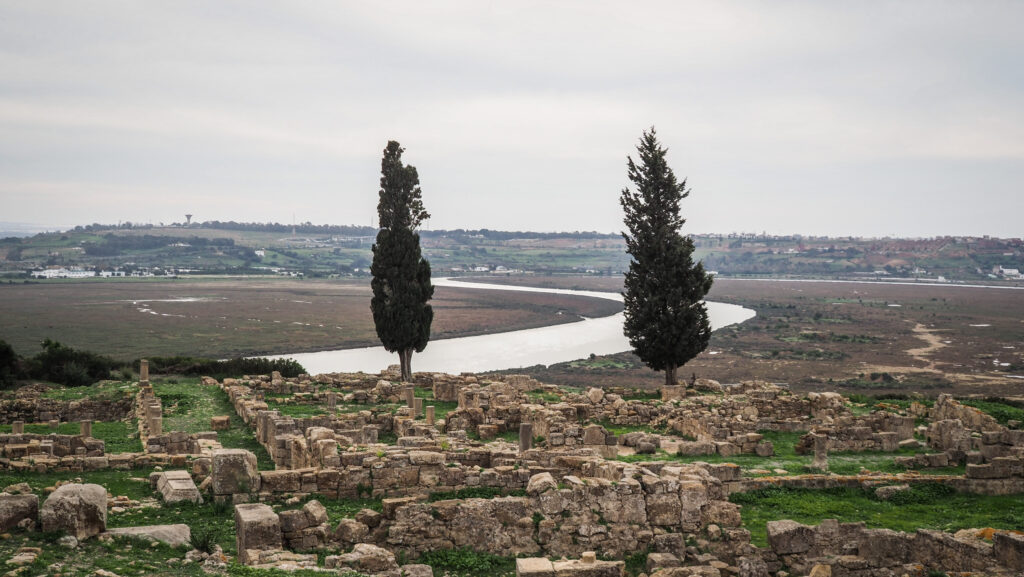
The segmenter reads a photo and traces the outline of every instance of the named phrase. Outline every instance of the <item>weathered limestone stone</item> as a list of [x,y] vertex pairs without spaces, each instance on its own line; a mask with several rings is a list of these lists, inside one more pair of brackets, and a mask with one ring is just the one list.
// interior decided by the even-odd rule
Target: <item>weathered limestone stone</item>
[[211,418],[211,428],[213,431],[226,430],[230,429],[230,416],[215,416]]
[[539,495],[549,490],[557,489],[557,483],[552,475],[548,472],[544,472],[532,476],[529,481],[527,487],[527,494],[531,496]]
[[415,390],[414,386],[410,385],[403,388],[406,406],[410,408],[413,408],[415,404]]
[[366,525],[370,528],[374,528],[378,526],[383,518],[382,514],[370,509],[363,509],[355,514],[355,520]]
[[817,564],[813,567],[807,577],[832,577],[832,566],[828,565]]
[[516,559],[516,577],[555,577],[555,573],[553,565],[549,559],[540,557],[542,558],[522,558]]
[[591,388],[587,391],[586,395],[590,402],[594,404],[599,404],[603,400],[604,396],[604,391],[599,388]]
[[428,406],[424,409],[426,409],[426,421],[427,425],[435,425],[435,406]]
[[166,543],[172,546],[178,546],[190,543],[190,526],[183,524],[166,525],[140,526],[135,527],[113,528],[106,531],[105,535],[120,535],[145,538]]
[[519,449],[521,453],[532,449],[533,437],[533,425],[529,423],[521,423],[519,431]]
[[398,567],[394,554],[387,550],[371,544],[361,543],[355,545],[351,552],[340,556],[328,556],[325,560],[325,568],[349,567],[365,573],[382,573],[390,571],[396,571]]
[[48,425],[50,429],[56,431],[59,427],[59,420],[55,419],[52,419],[48,421]]
[[12,434],[17,435],[24,434],[24,425],[25,425],[24,421],[14,421],[12,424]]
[[555,577],[622,577],[624,574],[624,561],[606,561],[590,560],[585,551],[584,558],[580,560],[560,561],[553,562],[553,566],[555,573]]
[[660,390],[661,394],[661,400],[665,402],[684,399],[686,395],[685,390],[685,386],[681,385],[677,385],[675,386],[662,386]]
[[875,495],[881,500],[889,500],[894,495],[900,492],[909,490],[910,488],[908,484],[904,484],[900,485],[894,485],[878,487],[875,491]]
[[182,470],[168,471],[159,473],[157,480],[157,489],[161,494],[165,503],[172,503],[187,501],[198,503],[203,503],[202,497],[190,474],[186,471]]
[[823,435],[814,435],[814,458],[809,468],[811,468],[823,471],[828,471],[828,445],[829,441],[827,436]]
[[789,520],[769,521],[766,526],[769,545],[773,552],[779,555],[787,555],[807,552],[814,545],[814,531],[812,527]]
[[144,359],[140,359],[140,383],[148,383],[149,379],[149,365],[148,360]]
[[236,544],[239,562],[246,565],[250,565],[258,562],[258,551],[272,551],[282,549],[282,533],[280,521],[278,516],[269,505],[257,503],[250,504],[239,504],[235,506],[235,518]]
[[414,402],[413,406],[414,412],[414,416],[418,418],[419,416],[423,414],[423,398],[414,398]]
[[0,494],[0,532],[4,532],[13,528],[26,519],[30,519],[33,525],[38,517],[39,503],[38,497],[34,494],[16,495]]
[[40,511],[40,517],[44,531],[55,531],[62,530],[79,540],[84,539],[103,532],[106,528],[107,504],[107,492],[102,486],[94,484],[68,484],[60,487],[47,498]]
[[336,408],[337,402],[337,393],[333,391],[327,393],[327,399],[328,409],[332,411]]
[[241,449],[220,449],[214,451],[212,459],[212,486],[214,495],[229,495],[239,493],[251,493],[260,490],[260,477],[257,466],[256,456],[251,452]]
[[92,437],[92,421],[88,420],[81,420],[80,423],[80,435],[87,438]]
[[996,561],[1000,564],[1008,568],[1016,570],[1024,570],[1024,535],[1000,532],[993,535],[993,551]]

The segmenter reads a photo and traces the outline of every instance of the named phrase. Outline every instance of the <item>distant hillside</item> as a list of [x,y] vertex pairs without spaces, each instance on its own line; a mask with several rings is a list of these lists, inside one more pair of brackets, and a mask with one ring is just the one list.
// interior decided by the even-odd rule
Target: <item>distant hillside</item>
[[[367,275],[376,228],[336,225],[210,222],[162,226],[124,224],[79,226],[67,231],[0,240],[0,271],[9,276],[27,276],[29,271],[50,270],[49,276],[61,276],[63,270],[82,269],[76,276],[96,271],[117,271],[124,274],[282,274],[323,277]],[[1024,266],[1024,243],[1019,239],[945,237],[926,239],[878,239],[722,234],[693,235],[698,254],[706,268],[723,275],[790,276],[829,278],[910,278],[958,281],[1017,281]],[[579,274],[618,275],[628,267],[629,259],[620,235],[591,232],[544,233],[525,231],[465,230],[421,230],[425,256],[430,260],[435,274],[490,273]]]

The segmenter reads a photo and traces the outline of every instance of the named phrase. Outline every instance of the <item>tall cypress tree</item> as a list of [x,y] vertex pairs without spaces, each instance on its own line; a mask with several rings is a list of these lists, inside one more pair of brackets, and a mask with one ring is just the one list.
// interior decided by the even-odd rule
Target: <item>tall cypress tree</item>
[[373,296],[371,306],[377,334],[386,350],[399,353],[402,381],[412,380],[411,358],[413,352],[422,352],[428,343],[433,315],[432,307],[428,303],[434,293],[429,262],[422,257],[417,227],[430,216],[423,206],[416,167],[402,164],[403,149],[396,141],[389,141],[383,152],[378,207],[380,229],[373,247],[373,260],[371,266]]
[[685,179],[679,183],[665,159],[667,150],[660,146],[653,127],[644,133],[637,148],[639,164],[628,158],[628,177],[637,190],[623,189],[620,201],[625,213],[624,222],[628,230],[623,236],[632,259],[626,276],[624,297],[625,315],[624,331],[636,355],[652,369],[665,371],[665,385],[677,385],[676,370],[707,348],[711,330],[703,300],[712,285],[712,276],[705,273],[702,263],[693,261],[694,243],[690,237],[681,235],[680,230],[685,221],[680,214],[680,201],[689,195]]

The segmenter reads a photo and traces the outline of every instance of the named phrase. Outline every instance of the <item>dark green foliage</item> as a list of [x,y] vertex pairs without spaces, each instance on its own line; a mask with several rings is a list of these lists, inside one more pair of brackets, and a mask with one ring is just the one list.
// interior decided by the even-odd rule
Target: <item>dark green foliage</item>
[[122,368],[124,364],[111,358],[86,351],[74,349],[52,340],[46,339],[42,342],[43,351],[28,360],[28,377],[54,382],[73,387],[90,385],[97,381],[111,378],[111,370]]
[[200,527],[198,528],[191,528],[189,542],[192,548],[205,553],[211,553],[218,540],[218,534],[217,530],[213,528]]
[[421,556],[419,561],[429,565],[436,570],[440,569],[460,575],[493,575],[507,573],[514,570],[515,559],[511,557],[502,557],[487,553],[478,552],[468,549],[446,549],[426,552]]
[[0,340],[0,389],[8,388],[13,385],[20,372],[20,359],[11,346],[6,341]]
[[428,499],[428,502],[440,501],[454,499],[466,499],[475,498],[492,499],[496,497],[514,496],[518,497],[527,495],[525,490],[517,489],[504,491],[498,488],[478,486],[480,487],[468,487],[453,491],[431,493]]
[[975,399],[960,399],[962,404],[976,408],[988,414],[994,418],[1001,424],[1005,426],[1012,420],[1020,422],[1024,422],[1024,409],[1020,401],[1015,401],[994,397],[990,397],[983,400]]
[[378,207],[381,228],[372,249],[373,257],[371,267],[373,296],[371,306],[377,334],[386,350],[399,353],[403,381],[412,380],[411,359],[413,351],[420,352],[425,348],[429,339],[433,313],[432,307],[427,303],[432,297],[434,289],[430,281],[430,265],[422,256],[417,228],[429,215],[423,208],[417,170],[413,166],[403,165],[401,157],[403,150],[397,142],[390,140],[383,154]]
[[[180,356],[173,357],[157,357],[149,358],[150,373],[155,374],[176,374],[190,376],[208,376],[219,379],[246,375],[269,374],[276,370],[288,379],[306,373],[305,367],[293,359],[237,358],[225,360],[219,360]],[[138,360],[132,364],[138,370]]]
[[709,342],[711,329],[703,299],[711,287],[712,277],[705,272],[702,264],[693,260],[694,243],[690,237],[681,235],[680,230],[685,221],[680,214],[680,201],[688,196],[685,179],[679,183],[665,159],[667,150],[661,147],[653,129],[644,133],[637,148],[640,164],[628,158],[628,175],[636,190],[623,189],[620,202],[625,212],[625,223],[628,230],[623,236],[632,259],[625,280],[625,316],[624,331],[638,357],[654,370],[665,370],[667,384],[676,385],[676,370],[704,350]]

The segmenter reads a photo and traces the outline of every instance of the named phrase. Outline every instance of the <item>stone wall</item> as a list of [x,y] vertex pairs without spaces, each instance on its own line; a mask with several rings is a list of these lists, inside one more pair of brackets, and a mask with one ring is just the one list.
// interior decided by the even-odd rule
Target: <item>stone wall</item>
[[[765,555],[770,569],[785,566],[799,574],[828,574],[834,577],[847,577],[866,575],[883,575],[920,574],[920,569],[948,572],[988,572],[999,566],[1012,570],[1023,569],[1024,536],[997,532],[996,546],[985,541],[969,530],[953,534],[923,529],[911,534],[884,529],[866,529],[863,523],[839,523],[835,520],[827,520],[816,526],[809,526],[785,520],[767,523],[770,554]],[[815,567],[828,567],[828,572],[814,573]]]
[[70,401],[46,398],[34,393],[20,395],[13,399],[0,399],[0,424],[9,424],[19,421],[30,423],[44,423],[54,419],[64,422],[73,422],[85,420],[98,421],[119,421],[131,415],[133,411],[133,402],[130,395],[114,400],[99,400],[87,399]]
[[41,458],[47,457],[58,458],[75,455],[85,457],[96,457],[103,456],[105,443],[99,439],[79,435],[41,434],[24,433],[20,434],[0,434],[0,456],[9,460],[17,460]]

